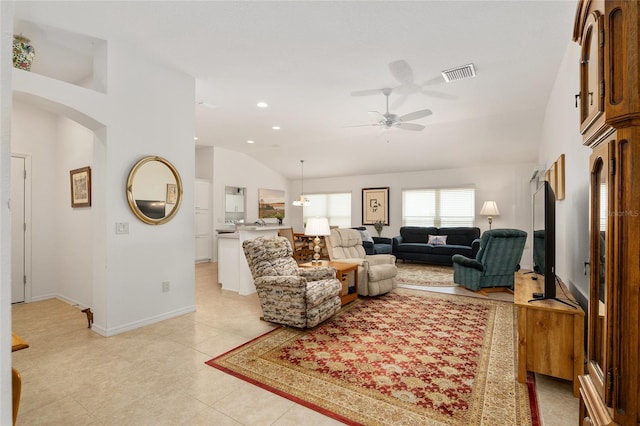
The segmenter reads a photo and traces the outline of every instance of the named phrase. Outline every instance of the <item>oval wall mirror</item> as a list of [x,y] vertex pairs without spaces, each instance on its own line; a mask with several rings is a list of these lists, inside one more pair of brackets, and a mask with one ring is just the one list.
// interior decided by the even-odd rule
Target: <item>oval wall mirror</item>
[[129,174],[126,187],[128,203],[134,215],[144,223],[155,225],[166,223],[174,217],[180,207],[183,191],[180,175],[172,164],[164,158],[156,156],[148,156],[141,159],[134,165]]

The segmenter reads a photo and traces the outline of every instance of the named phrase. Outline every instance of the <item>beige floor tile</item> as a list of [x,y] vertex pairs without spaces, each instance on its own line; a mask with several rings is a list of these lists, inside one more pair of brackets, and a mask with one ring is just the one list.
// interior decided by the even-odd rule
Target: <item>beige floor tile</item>
[[543,375],[536,374],[536,386],[538,399],[538,403],[541,408],[542,425],[547,426],[555,426],[578,425],[579,399],[574,397],[572,393],[572,386],[571,382]]
[[96,419],[85,409],[77,402],[72,398],[66,397],[57,401],[26,412],[21,412],[17,424],[20,425],[57,425],[80,426],[88,426],[96,423]]
[[[196,269],[196,312],[104,339],[87,328],[86,317],[78,308],[56,299],[13,306],[13,330],[30,344],[30,348],[13,353],[13,364],[22,373],[23,389],[18,425],[179,425],[267,425],[282,426],[308,424],[321,425],[335,425],[339,422],[204,364],[208,360],[273,329],[273,325],[260,320],[261,308],[256,295],[244,296],[224,290],[218,285],[216,264],[197,264]],[[577,424],[578,400],[572,396],[570,383],[543,377],[538,380],[538,395],[545,426]],[[433,288],[433,291],[445,291],[461,294],[460,290]]]
[[230,394],[215,403],[212,407],[245,425],[271,425],[278,419],[284,415],[294,404],[294,403],[282,397],[245,382],[239,382],[235,390]]
[[300,405],[296,404],[280,417],[272,426],[298,426],[302,425],[325,426],[335,426],[342,425],[343,423],[321,414],[315,411]]

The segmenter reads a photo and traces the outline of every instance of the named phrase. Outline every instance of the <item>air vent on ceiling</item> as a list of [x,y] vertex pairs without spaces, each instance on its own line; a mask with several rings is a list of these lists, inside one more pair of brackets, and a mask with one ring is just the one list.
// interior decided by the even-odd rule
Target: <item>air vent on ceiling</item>
[[442,74],[446,82],[450,82],[467,78],[475,77],[475,69],[473,63],[469,64],[442,71]]

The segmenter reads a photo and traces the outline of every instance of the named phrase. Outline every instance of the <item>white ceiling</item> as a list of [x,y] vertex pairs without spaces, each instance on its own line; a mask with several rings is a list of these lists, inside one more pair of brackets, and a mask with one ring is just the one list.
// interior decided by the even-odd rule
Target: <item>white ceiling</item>
[[[124,2],[16,2],[16,18],[108,40],[126,37],[131,46],[195,77],[197,94],[194,103],[198,145],[217,146],[246,153],[292,180],[300,176],[300,160],[304,158],[304,178],[372,174],[537,161],[537,150],[546,102],[571,35],[576,1],[463,1],[221,2],[200,1]],[[351,92],[388,87],[402,86],[389,69],[390,62],[403,60],[412,71],[414,85],[404,99],[398,94],[406,84],[390,96],[390,111],[400,115],[427,108],[434,114],[414,122],[427,126],[420,132],[355,125],[374,123],[367,111],[385,111],[384,95],[352,96]],[[469,63],[475,64],[477,77],[445,84],[440,71]],[[257,109],[257,101],[267,101],[269,108]],[[278,132],[271,129],[272,125],[282,126]],[[200,100],[209,106],[195,105]]]

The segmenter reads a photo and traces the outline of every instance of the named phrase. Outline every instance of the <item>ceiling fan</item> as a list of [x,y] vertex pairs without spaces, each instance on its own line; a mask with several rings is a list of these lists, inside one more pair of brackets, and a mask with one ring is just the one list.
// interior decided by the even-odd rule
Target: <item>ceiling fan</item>
[[389,112],[389,97],[392,91],[392,88],[385,88],[380,90],[386,96],[386,111],[384,114],[376,111],[368,111],[375,118],[376,122],[375,124],[361,125],[362,126],[379,126],[387,129],[394,128],[399,128],[405,130],[419,131],[425,129],[424,125],[413,123],[407,123],[411,121],[426,117],[432,114],[432,110],[427,109],[415,111],[401,116]]
[[[421,84],[416,82],[414,78],[414,73],[410,65],[404,60],[397,60],[392,62],[388,66],[392,76],[401,84],[393,87],[392,91],[400,96],[393,103],[392,107],[396,108],[404,104],[407,98],[411,95],[420,93],[427,96],[448,100],[456,99],[454,96],[441,92],[425,89],[425,87],[443,83],[446,81],[439,74],[439,76]],[[382,89],[370,89],[351,92],[351,96],[368,96],[378,94]]]

